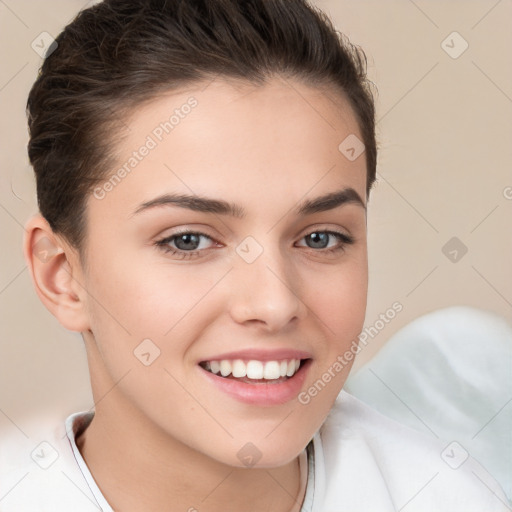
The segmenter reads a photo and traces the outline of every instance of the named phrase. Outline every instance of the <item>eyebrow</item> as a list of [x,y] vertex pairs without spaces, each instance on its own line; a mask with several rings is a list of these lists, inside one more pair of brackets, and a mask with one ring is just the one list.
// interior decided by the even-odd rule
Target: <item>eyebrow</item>
[[[134,211],[134,215],[157,207],[166,206],[175,206],[199,212],[226,215],[241,219],[245,217],[246,213],[245,209],[241,206],[235,203],[230,203],[223,200],[183,194],[165,194],[143,203]],[[357,191],[350,187],[341,190],[323,195],[313,199],[309,199],[299,203],[295,210],[296,216],[304,216],[331,210],[346,204],[355,204],[360,206],[366,210],[366,206]]]

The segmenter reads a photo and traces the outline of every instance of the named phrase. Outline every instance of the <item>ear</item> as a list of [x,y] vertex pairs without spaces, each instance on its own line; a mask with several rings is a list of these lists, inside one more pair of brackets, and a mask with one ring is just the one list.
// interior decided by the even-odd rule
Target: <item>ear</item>
[[77,252],[60,237],[55,234],[46,220],[39,214],[34,216],[26,223],[23,247],[24,256],[31,275],[35,290],[40,299],[46,307],[66,329],[78,332],[89,331],[89,327],[86,304],[87,294],[82,285],[82,270]]

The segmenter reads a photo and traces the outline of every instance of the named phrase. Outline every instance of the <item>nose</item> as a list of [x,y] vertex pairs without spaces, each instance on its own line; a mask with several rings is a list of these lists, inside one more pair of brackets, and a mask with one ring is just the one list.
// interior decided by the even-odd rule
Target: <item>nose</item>
[[232,282],[231,287],[232,293],[230,307],[230,312],[234,321],[241,324],[253,324],[260,325],[270,332],[276,332],[285,328],[294,321],[304,318],[307,312],[307,307],[301,299],[300,281],[294,272],[291,263],[276,251],[271,254],[269,250],[265,250],[253,263],[248,263],[241,258],[235,263],[235,267],[231,273]]

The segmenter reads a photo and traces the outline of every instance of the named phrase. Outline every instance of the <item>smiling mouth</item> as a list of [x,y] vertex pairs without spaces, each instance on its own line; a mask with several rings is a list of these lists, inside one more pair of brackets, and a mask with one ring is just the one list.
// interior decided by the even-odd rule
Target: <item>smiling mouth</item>
[[233,360],[214,360],[201,362],[200,365],[203,369],[220,377],[226,378],[252,384],[264,383],[269,384],[280,383],[288,380],[296,374],[306,360],[297,359],[293,359],[266,361],[252,360],[246,361],[239,359]]

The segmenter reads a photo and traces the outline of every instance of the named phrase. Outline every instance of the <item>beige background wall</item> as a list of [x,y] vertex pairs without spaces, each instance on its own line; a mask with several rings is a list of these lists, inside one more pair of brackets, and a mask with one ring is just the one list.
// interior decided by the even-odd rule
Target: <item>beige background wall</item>
[[[404,309],[374,336],[359,356],[356,368],[371,357],[400,327],[422,314],[448,305],[471,305],[512,318],[512,152],[512,68],[509,61],[512,44],[512,1],[396,0],[316,0],[316,4],[332,15],[337,27],[365,49],[369,62],[369,73],[378,88],[378,132],[380,147],[378,182],[370,198],[369,223],[370,284],[366,326],[371,326],[398,300]],[[33,291],[21,249],[24,222],[36,209],[34,185],[26,153],[27,134],[24,104],[41,59],[30,44],[43,30],[55,36],[86,2],[75,0],[6,0],[0,1],[0,43],[3,67],[0,76],[0,224],[2,244],[0,274],[0,428],[23,428],[29,417],[68,413],[92,407],[84,349],[79,334],[66,332],[44,308]],[[442,249],[455,236],[454,244]]]

